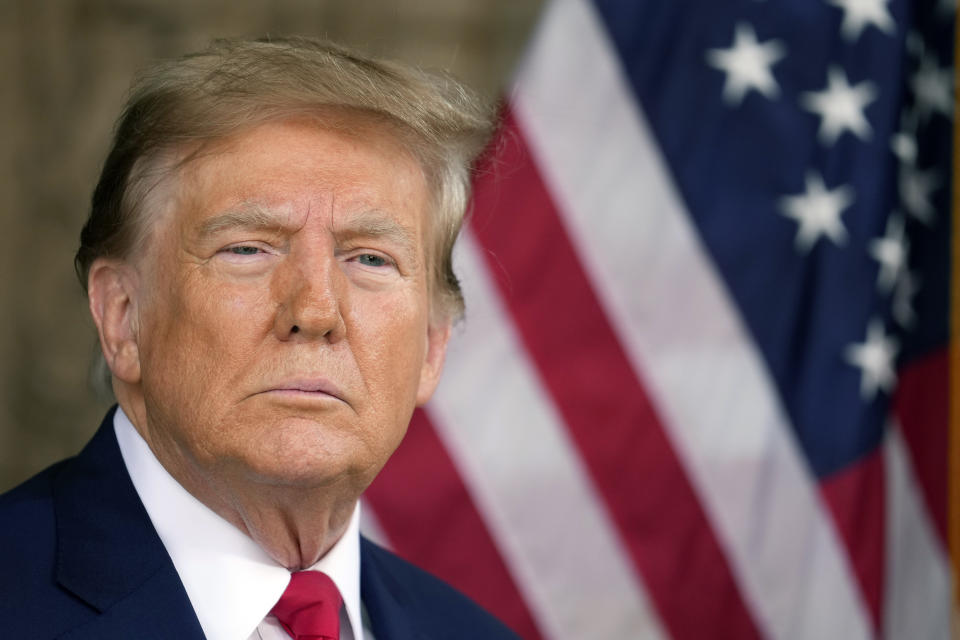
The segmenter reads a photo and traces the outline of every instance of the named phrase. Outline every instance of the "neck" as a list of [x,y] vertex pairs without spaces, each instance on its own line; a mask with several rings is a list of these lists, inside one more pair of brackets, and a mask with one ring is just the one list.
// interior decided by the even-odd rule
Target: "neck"
[[151,429],[144,404],[135,395],[117,391],[118,403],[165,470],[195,498],[248,536],[276,562],[292,571],[306,569],[322,558],[347,530],[359,497],[349,482],[329,482],[315,486],[308,486],[266,482],[261,478],[251,479],[249,474],[223,469],[221,473],[206,473],[180,453],[180,449]]
[[325,555],[347,530],[356,504],[356,499],[342,502],[329,500],[330,492],[322,490],[307,492],[301,489],[282,488],[276,491],[261,491],[257,500],[251,500],[246,494],[242,503],[223,511],[213,510],[237,527],[252,539],[279,564],[292,571],[309,568]]

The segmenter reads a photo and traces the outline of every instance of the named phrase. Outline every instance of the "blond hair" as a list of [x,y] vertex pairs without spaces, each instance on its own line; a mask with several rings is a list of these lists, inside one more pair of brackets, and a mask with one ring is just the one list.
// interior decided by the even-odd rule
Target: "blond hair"
[[324,114],[348,112],[386,123],[420,162],[433,196],[432,238],[427,247],[433,313],[455,318],[463,312],[462,292],[452,266],[452,251],[468,205],[472,166],[493,130],[490,110],[462,85],[443,73],[428,72],[395,62],[366,57],[325,41],[298,37],[257,40],[217,40],[204,51],[157,65],[143,73],[135,82],[115,132],[114,139],[92,199],[91,213],[82,231],[74,266],[85,289],[91,264],[99,257],[127,258],[145,237],[150,220],[148,192],[173,169],[167,159],[186,148],[223,138],[257,124],[295,115],[311,114],[323,121]]

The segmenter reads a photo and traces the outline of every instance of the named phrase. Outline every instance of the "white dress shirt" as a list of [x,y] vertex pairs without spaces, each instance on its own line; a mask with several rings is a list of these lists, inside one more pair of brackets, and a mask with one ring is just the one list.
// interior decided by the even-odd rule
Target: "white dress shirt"
[[[114,428],[124,462],[135,488],[179,575],[205,635],[210,640],[290,640],[276,618],[268,613],[286,589],[291,573],[275,562],[250,538],[192,496],[163,467],[122,410],[118,408],[114,417]],[[359,503],[343,536],[311,569],[322,571],[332,578],[345,602],[340,611],[341,640],[365,640],[360,597]]]

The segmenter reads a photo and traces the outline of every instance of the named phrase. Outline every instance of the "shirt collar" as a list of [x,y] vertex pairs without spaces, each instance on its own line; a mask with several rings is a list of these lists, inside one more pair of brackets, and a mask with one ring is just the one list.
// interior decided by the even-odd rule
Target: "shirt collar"
[[[290,571],[275,562],[250,538],[187,492],[161,465],[122,409],[118,407],[114,419],[114,428],[126,468],[154,526],[172,560],[207,638],[211,640],[231,640],[246,639],[267,615],[284,591],[289,581]],[[359,514],[359,502],[345,533],[325,555],[309,569],[322,571],[331,577],[341,593],[354,637],[361,638]]]

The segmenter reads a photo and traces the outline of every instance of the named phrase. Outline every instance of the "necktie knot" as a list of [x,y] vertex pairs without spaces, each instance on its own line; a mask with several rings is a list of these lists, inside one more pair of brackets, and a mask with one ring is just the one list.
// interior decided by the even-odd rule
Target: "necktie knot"
[[342,599],[338,589],[330,577],[318,571],[303,571],[293,573],[285,591],[271,611],[290,636],[296,640],[339,640],[339,611],[342,603]]

